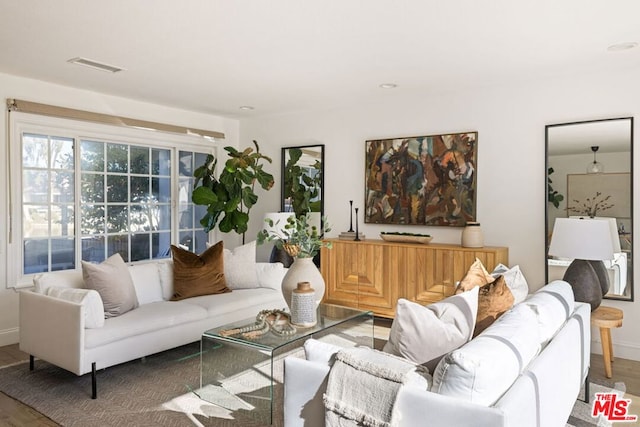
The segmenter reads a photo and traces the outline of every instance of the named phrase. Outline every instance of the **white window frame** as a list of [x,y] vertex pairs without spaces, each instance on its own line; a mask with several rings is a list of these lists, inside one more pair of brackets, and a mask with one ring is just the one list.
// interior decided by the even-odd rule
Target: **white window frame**
[[[81,258],[80,196],[80,183],[79,142],[84,139],[121,143],[167,149],[171,150],[172,161],[171,168],[171,242],[176,245],[178,238],[178,213],[177,195],[179,178],[178,173],[178,151],[192,151],[216,155],[222,142],[218,140],[206,139],[198,136],[182,135],[152,130],[136,129],[16,112],[11,112],[9,125],[10,133],[8,158],[9,182],[7,186],[9,192],[8,221],[9,233],[6,245],[7,263],[6,288],[24,288],[33,286],[33,277],[38,274],[23,274],[22,196],[22,134],[27,133],[48,135],[72,138],[76,141],[74,149],[75,157],[75,206],[76,270],[81,269]],[[212,231],[209,235],[209,242],[218,240],[217,231]],[[150,262],[145,260],[138,263]]]

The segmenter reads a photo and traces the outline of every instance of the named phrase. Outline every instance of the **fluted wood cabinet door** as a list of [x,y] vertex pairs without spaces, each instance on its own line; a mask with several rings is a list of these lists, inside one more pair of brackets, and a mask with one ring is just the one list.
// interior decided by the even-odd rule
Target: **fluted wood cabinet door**
[[330,239],[333,244],[333,249],[322,248],[321,271],[326,283],[325,302],[373,311],[377,316],[394,317],[397,300],[402,297],[421,304],[427,304],[436,302],[454,293],[456,284],[464,275],[477,256],[489,270],[499,263],[508,264],[508,249],[504,247],[465,248],[458,245],[397,243],[378,240],[365,240],[358,242],[334,239]]

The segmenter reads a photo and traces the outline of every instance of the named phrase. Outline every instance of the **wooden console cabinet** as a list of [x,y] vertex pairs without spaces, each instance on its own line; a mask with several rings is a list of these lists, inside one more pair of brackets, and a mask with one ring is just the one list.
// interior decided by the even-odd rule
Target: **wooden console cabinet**
[[404,298],[424,305],[438,301],[454,293],[456,282],[461,280],[477,256],[489,270],[499,263],[508,264],[508,248],[502,247],[464,248],[458,245],[433,243],[429,244],[399,243],[368,239],[357,242],[348,240],[328,239],[333,245],[332,249],[321,248],[321,272],[326,283],[324,302],[339,305],[373,311],[376,316],[394,317],[396,304],[398,298]]

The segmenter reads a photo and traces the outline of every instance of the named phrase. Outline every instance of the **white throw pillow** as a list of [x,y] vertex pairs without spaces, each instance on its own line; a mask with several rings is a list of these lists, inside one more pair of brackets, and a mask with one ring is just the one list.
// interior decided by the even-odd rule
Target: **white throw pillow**
[[120,255],[116,253],[100,264],[93,264],[82,260],[83,276],[86,288],[96,290],[101,296],[104,308],[106,318],[115,317],[131,310],[138,306],[135,290],[128,267],[124,262]]
[[105,317],[102,299],[97,291],[88,289],[70,288],[49,286],[46,290],[45,294],[52,297],[84,305],[84,310],[85,328],[90,329],[104,327]]
[[431,371],[442,356],[466,343],[472,337],[476,322],[478,306],[478,297],[479,287],[475,286],[470,290],[444,299],[436,303],[425,306],[403,299],[398,300],[395,317],[393,321],[388,342],[384,346],[383,351],[406,358],[418,364],[425,364]]
[[163,300],[167,301],[171,299],[174,294],[173,277],[173,261],[170,259],[166,259],[168,260],[158,262],[158,270],[159,274]]
[[328,343],[323,342],[312,338],[308,340],[304,343],[304,347],[305,357],[308,361],[321,364],[328,366],[333,366],[334,356],[338,351],[345,349],[344,348]]
[[504,314],[478,336],[466,344],[443,357],[433,373],[433,383],[431,391],[481,405],[489,406],[494,404],[509,388],[540,350],[535,313],[525,304],[519,304]]
[[571,314],[575,309],[574,295],[571,287],[566,281],[556,280],[544,286],[524,301],[524,304],[529,305],[536,314],[540,332],[540,340],[543,345],[550,341]]
[[503,274],[504,279],[514,298],[514,305],[519,303],[525,300],[529,292],[528,284],[518,265],[514,266],[511,268],[499,263],[491,274],[495,278],[496,278]]
[[252,241],[244,245],[237,247],[232,250],[223,249],[224,265],[224,273],[227,286],[231,289],[249,289],[258,287],[258,279],[256,271],[256,241]]
[[159,271],[159,263],[155,262],[149,262],[130,266],[129,270],[134,286],[138,303],[142,305],[154,302],[163,301],[163,295]]
[[281,291],[282,287],[282,281],[287,271],[283,264],[279,262],[275,263],[256,263],[256,270],[259,287],[266,288],[270,288],[276,290]]

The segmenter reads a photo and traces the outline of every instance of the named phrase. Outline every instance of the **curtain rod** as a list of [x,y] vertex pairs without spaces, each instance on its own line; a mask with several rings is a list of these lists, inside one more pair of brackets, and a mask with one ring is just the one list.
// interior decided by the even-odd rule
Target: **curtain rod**
[[70,119],[85,121],[118,126],[137,128],[175,133],[177,134],[197,136],[208,138],[225,139],[224,133],[213,131],[189,128],[180,126],[123,117],[80,110],[38,103],[23,100],[7,98],[7,110],[10,111],[28,113]]

